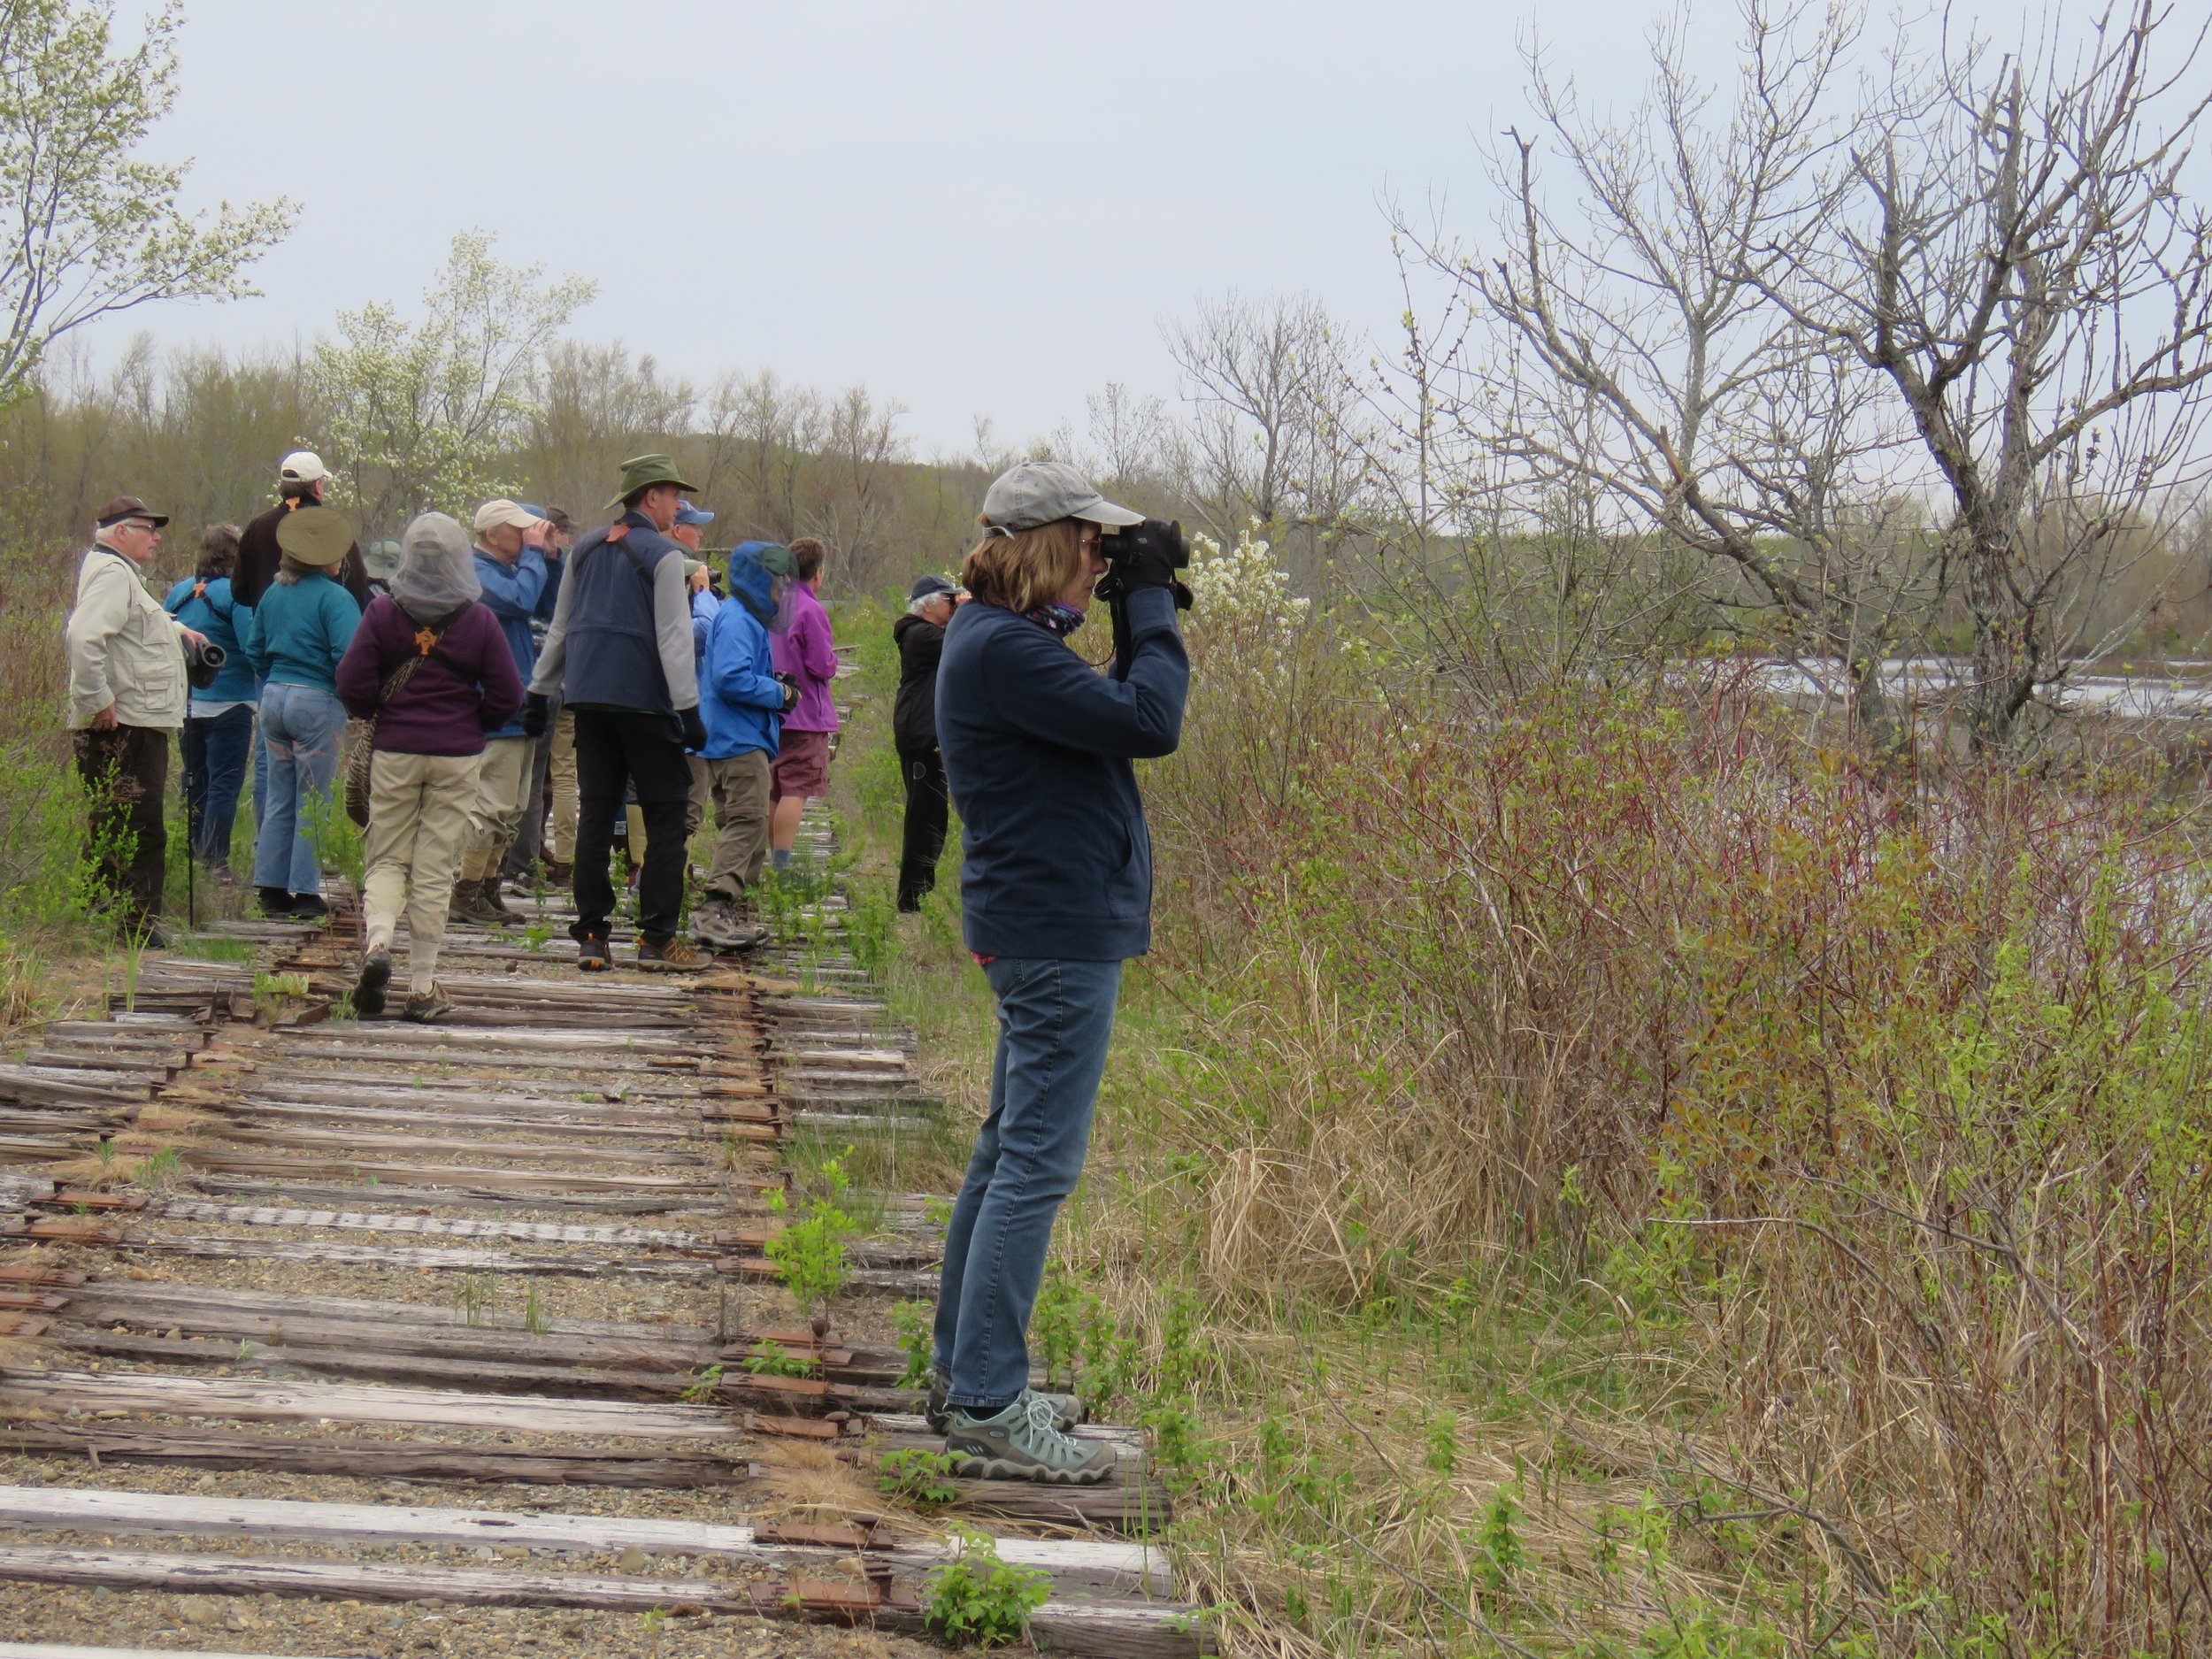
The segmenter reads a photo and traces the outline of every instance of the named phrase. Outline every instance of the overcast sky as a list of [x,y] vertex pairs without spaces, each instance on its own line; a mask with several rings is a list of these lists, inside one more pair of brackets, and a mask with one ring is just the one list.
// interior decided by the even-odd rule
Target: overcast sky
[[[1448,197],[1471,228],[1483,196],[1478,144],[1520,111],[1528,7],[1390,0],[996,4],[695,0],[188,0],[179,104],[149,151],[194,159],[193,198],[292,196],[304,210],[296,232],[257,270],[264,299],[142,311],[130,320],[162,342],[285,342],[324,330],[336,310],[380,297],[412,304],[460,227],[496,231],[503,257],[595,278],[600,296],[575,320],[580,337],[623,339],[695,380],[757,366],[828,388],[859,380],[908,404],[921,452],[965,450],[978,414],[1015,441],[1082,418],[1084,395],[1117,378],[1144,392],[1175,390],[1158,326],[1204,295],[1313,291],[1340,318],[1384,332],[1401,310],[1382,201]],[[1547,44],[1601,104],[1632,96],[1661,0],[1555,0],[1540,14]],[[1718,46],[1736,27],[1732,7],[1704,4]]]

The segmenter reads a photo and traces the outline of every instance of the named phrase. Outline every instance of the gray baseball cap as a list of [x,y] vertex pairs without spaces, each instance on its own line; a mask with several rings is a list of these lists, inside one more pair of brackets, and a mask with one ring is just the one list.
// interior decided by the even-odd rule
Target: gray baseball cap
[[1144,515],[1106,501],[1074,467],[1061,462],[1029,461],[1013,466],[991,484],[983,501],[982,519],[988,529],[1007,533],[1030,530],[1069,517],[1104,526],[1125,527],[1144,523]]

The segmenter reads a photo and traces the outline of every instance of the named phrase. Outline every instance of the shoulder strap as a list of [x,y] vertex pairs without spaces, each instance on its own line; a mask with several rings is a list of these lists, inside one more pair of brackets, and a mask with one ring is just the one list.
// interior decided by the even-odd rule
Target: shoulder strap
[[442,641],[444,627],[442,624],[437,627],[419,627],[413,635],[417,651],[404,659],[387,677],[380,689],[379,715],[411,679],[416,669],[434,654]]

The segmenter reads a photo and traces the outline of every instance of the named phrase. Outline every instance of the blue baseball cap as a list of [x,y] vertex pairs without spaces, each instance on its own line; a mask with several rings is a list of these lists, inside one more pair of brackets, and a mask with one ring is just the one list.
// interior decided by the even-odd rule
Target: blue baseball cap
[[716,516],[713,511],[702,509],[687,501],[680,506],[673,521],[680,525],[704,525],[711,522]]

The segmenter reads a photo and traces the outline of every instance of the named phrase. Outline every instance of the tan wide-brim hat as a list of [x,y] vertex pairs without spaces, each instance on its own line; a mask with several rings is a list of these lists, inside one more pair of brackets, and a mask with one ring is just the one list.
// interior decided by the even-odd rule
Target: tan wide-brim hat
[[355,527],[336,510],[319,505],[302,506],[285,515],[277,525],[276,538],[282,551],[303,564],[327,569],[340,563],[355,541]]

